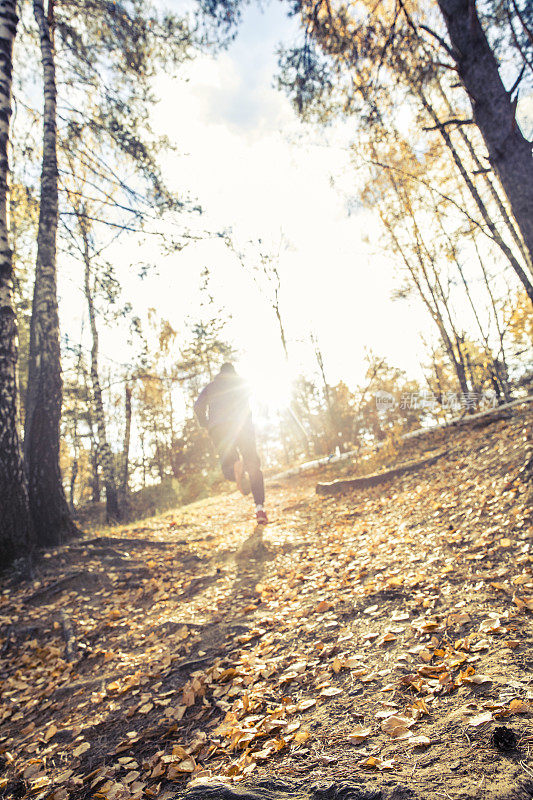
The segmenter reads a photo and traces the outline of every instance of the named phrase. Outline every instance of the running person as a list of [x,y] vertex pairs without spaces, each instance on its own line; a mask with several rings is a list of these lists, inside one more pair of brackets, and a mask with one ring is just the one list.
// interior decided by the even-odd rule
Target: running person
[[[268,520],[263,507],[265,498],[263,474],[260,468],[260,460],[257,453],[255,435],[249,403],[249,392],[245,382],[237,374],[233,365],[225,362],[216,376],[202,391],[195,402],[194,409],[200,425],[208,430],[218,452],[223,474],[227,479],[235,482],[242,494],[248,494],[251,489],[256,508],[256,519],[259,524],[266,524]],[[248,482],[245,472],[250,477]]]

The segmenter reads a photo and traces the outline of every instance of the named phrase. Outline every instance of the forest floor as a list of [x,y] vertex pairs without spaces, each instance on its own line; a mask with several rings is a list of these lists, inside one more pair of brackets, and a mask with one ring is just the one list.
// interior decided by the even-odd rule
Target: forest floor
[[316,496],[315,483],[336,473],[323,471],[267,485],[270,525],[258,529],[250,517],[251,501],[234,494],[215,497],[139,523],[86,535],[40,556],[32,582],[11,572],[0,581],[0,798],[66,800],[141,798],[334,798],[338,800],[470,798],[509,800],[533,797],[533,626],[532,525],[524,467],[531,429],[531,406],[514,409],[508,419],[429,434],[405,444],[386,466],[444,449],[447,453],[430,466],[368,489],[337,496]]

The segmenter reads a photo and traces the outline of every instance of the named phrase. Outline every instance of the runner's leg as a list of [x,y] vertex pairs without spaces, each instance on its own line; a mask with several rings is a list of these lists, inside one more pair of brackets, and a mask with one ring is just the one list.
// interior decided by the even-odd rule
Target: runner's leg
[[235,444],[228,435],[226,430],[218,426],[211,428],[210,433],[211,437],[217,449],[221,468],[225,478],[236,483],[235,465],[239,463],[240,457],[237,451]]
[[243,457],[245,469],[249,475],[252,494],[256,506],[263,506],[265,498],[264,483],[263,473],[260,468],[260,459],[257,452],[256,445],[255,432],[252,425],[247,425],[240,433],[237,442],[237,446]]

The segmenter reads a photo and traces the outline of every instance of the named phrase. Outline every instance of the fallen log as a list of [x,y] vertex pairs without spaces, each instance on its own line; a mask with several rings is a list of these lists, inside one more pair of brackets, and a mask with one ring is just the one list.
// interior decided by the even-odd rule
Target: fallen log
[[349,479],[341,479],[326,483],[318,483],[316,486],[316,493],[321,495],[336,494],[356,489],[365,489],[396,478],[407,473],[413,472],[434,463],[448,452],[444,450],[433,454],[421,460],[400,464],[396,468],[373,474]]
[[405,786],[397,785],[390,789],[386,787],[367,787],[362,783],[327,783],[306,782],[268,778],[247,785],[237,786],[223,783],[218,779],[200,779],[196,785],[187,789],[182,800],[392,800],[401,798],[412,800],[419,798]]

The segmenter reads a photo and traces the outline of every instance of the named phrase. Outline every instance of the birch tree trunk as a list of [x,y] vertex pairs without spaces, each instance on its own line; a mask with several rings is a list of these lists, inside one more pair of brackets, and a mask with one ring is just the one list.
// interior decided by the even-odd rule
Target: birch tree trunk
[[[436,112],[425,96],[422,90],[418,90],[418,95],[425,109],[437,127],[443,140],[448,148],[457,167],[494,241],[507,258],[523,285],[532,303],[533,303],[533,285],[525,271],[510,248],[503,239],[470,176],[458,152],[453,143],[449,133],[440,120]],[[532,203],[533,201],[533,190],[532,192]]]
[[12,96],[12,55],[18,20],[16,12],[16,0],[0,0],[0,564],[5,565],[22,552],[27,552],[32,542],[32,532],[27,485],[23,464],[18,428],[17,353],[17,326],[13,300],[13,277],[12,254],[8,241],[7,208],[9,123],[11,114]]
[[414,266],[411,262],[395,233],[394,227],[381,211],[380,217],[395,249],[400,254],[418,292],[431,317],[437,326],[443,346],[454,370],[463,394],[469,391],[462,362],[455,352],[452,341],[445,325],[438,298],[429,278],[420,250],[418,241],[415,236],[416,244],[415,251],[421,272],[427,290],[427,294]]
[[86,419],[89,433],[90,447],[90,453],[91,475],[89,482],[91,489],[91,501],[95,504],[100,503],[101,496],[99,474],[99,463],[97,442],[94,429],[94,423],[91,405],[89,384],[87,372],[84,367],[82,371],[85,392],[85,396],[87,400],[86,407]]
[[[480,160],[473,144],[462,125],[457,127],[457,133],[467,148],[478,173],[482,176],[483,181],[497,207],[501,217],[505,224],[514,242],[533,276],[533,264],[531,260],[531,255],[527,250],[516,227],[516,223],[511,217],[496,187],[489,176]],[[456,113],[450,101],[441,84],[437,83],[438,92],[445,103],[450,117],[453,117]]]
[[78,220],[83,240],[83,255],[85,267],[84,287],[87,302],[92,340],[90,372],[94,407],[98,437],[98,450],[103,473],[106,495],[106,519],[109,524],[120,520],[118,497],[112,453],[107,440],[105,417],[101,387],[99,379],[98,354],[99,343],[91,285],[91,260],[87,232],[81,215]]
[[126,380],[125,387],[125,426],[123,448],[120,483],[120,491],[122,506],[125,510],[128,505],[128,491],[129,469],[129,454],[131,434],[131,427],[132,405],[131,401],[132,393],[132,388],[130,383]]
[[54,57],[48,20],[45,16],[43,0],[34,0],[33,7],[40,38],[44,83],[44,111],[43,150],[36,269],[30,332],[30,345],[24,450],[28,477],[30,508],[38,544],[58,544],[76,530],[71,518],[62,483],[59,462],[59,428],[62,398],[62,387],[56,279],[56,239],[58,216],[57,156],[56,149],[56,93]]
[[482,135],[488,151],[489,162],[499,178],[508,200],[531,260],[533,260],[533,162],[530,142],[524,137],[516,121],[516,101],[506,89],[501,79],[497,62],[478,17],[474,0],[437,0],[445,21],[459,77],[471,101],[474,119]]

